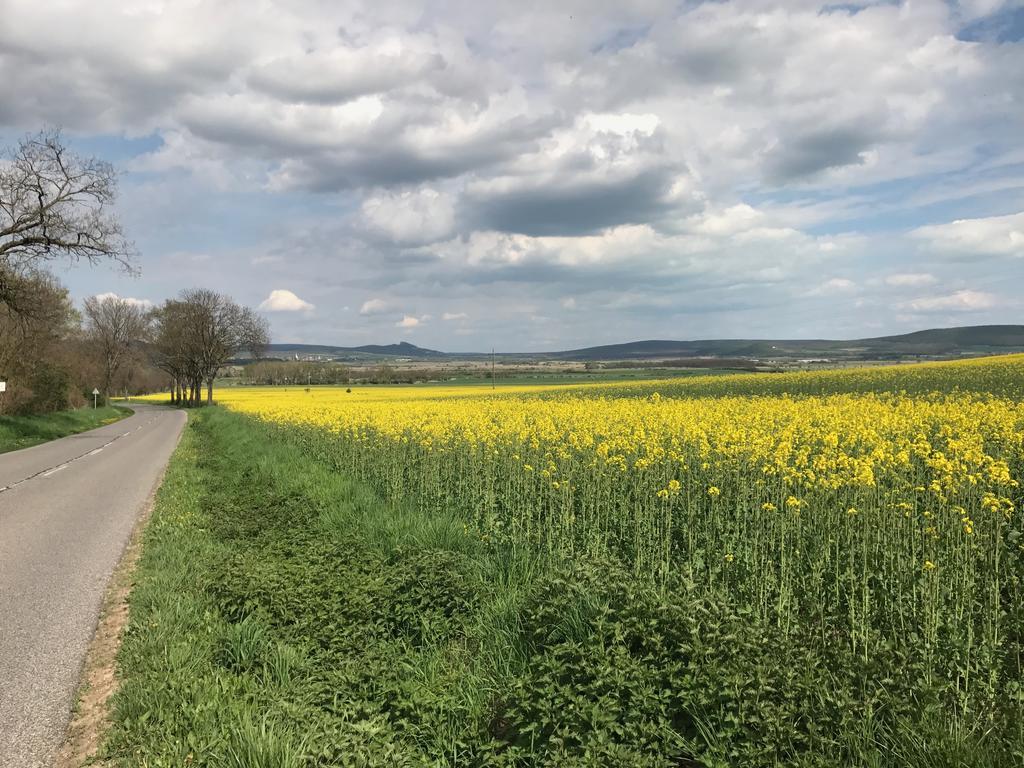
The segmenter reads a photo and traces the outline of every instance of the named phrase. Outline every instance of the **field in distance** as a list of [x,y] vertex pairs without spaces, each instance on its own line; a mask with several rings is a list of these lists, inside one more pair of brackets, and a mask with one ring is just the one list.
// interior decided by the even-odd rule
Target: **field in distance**
[[1024,355],[922,365],[565,385],[481,387],[239,387],[220,391],[221,408],[199,410],[172,465],[151,525],[123,657],[125,677],[108,751],[114,758],[170,765],[189,756],[215,765],[373,765],[1014,766],[1024,761],[1024,539],[1020,511],[1024,473]]

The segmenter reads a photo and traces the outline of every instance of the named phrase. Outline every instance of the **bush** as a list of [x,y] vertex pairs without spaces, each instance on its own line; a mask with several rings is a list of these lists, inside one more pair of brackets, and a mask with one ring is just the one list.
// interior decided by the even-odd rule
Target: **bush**
[[67,409],[69,405],[69,395],[71,387],[71,378],[68,372],[63,368],[45,362],[38,365],[29,380],[28,384],[31,394],[22,404],[20,408],[21,413],[28,414],[48,413]]

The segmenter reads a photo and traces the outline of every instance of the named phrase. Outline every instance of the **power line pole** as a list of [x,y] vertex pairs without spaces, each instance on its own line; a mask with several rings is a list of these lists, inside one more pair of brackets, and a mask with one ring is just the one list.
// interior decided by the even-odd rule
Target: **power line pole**
[[492,390],[496,389],[495,388],[495,354],[493,346],[492,349],[492,354],[491,359],[492,367],[491,365],[492,383]]

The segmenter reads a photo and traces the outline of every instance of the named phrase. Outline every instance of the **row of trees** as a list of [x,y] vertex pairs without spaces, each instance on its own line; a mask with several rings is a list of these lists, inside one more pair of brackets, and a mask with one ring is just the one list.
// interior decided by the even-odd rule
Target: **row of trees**
[[126,383],[130,384],[139,358],[165,373],[171,382],[172,398],[175,403],[196,406],[202,404],[202,388],[206,385],[206,403],[212,403],[214,383],[218,371],[234,357],[245,350],[255,359],[261,358],[269,341],[269,330],[266,320],[247,307],[239,305],[228,296],[204,289],[189,289],[154,310],[147,310],[135,302],[114,297],[93,297],[85,301],[86,335],[101,364],[104,397],[108,398],[117,379],[127,369]]
[[263,360],[246,365],[241,373],[245,383],[261,385],[330,384],[336,385],[350,383],[352,379],[352,371],[341,363],[301,361]]
[[249,308],[237,304],[227,296],[203,289],[184,291],[178,300],[169,300],[153,314],[154,326],[152,357],[155,365],[170,376],[174,401],[180,404],[200,405],[202,396],[202,384],[206,385],[208,403],[212,403],[214,382],[219,369],[242,351],[246,351],[255,359],[261,358],[270,340],[267,322]]
[[131,273],[137,255],[112,211],[117,189],[117,174],[107,162],[79,156],[65,147],[57,131],[45,131],[22,140],[14,149],[0,156],[0,380],[7,381],[7,390],[0,398],[0,411],[43,412],[81,405],[94,386],[100,385],[105,398],[117,391],[152,391],[172,380],[176,403],[198,405],[205,383],[207,400],[212,401],[214,380],[220,367],[244,349],[259,358],[270,338],[266,321],[227,296],[203,289],[188,290],[155,309],[113,296],[90,297],[80,313],[49,268],[51,262],[112,263]]
[[490,378],[491,372],[472,368],[458,369],[445,368],[397,367],[389,364],[348,366],[339,362],[271,360],[256,361],[243,367],[241,376],[245,383],[258,385],[371,384],[411,384],[420,382],[443,381],[462,376]]

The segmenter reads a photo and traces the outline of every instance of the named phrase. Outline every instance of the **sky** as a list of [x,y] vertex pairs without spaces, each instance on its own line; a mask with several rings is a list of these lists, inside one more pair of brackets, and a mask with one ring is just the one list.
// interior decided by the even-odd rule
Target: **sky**
[[404,341],[445,351],[542,351],[653,338],[859,338],[936,327],[1024,321],[1024,0],[816,3],[551,0],[410,2],[406,0],[0,0],[0,147],[45,127],[59,127],[76,152],[112,161],[121,174],[117,213],[139,253],[135,277],[108,266],[58,269],[76,301],[105,292],[156,304],[188,287],[211,287],[267,314],[275,341],[348,345]]

